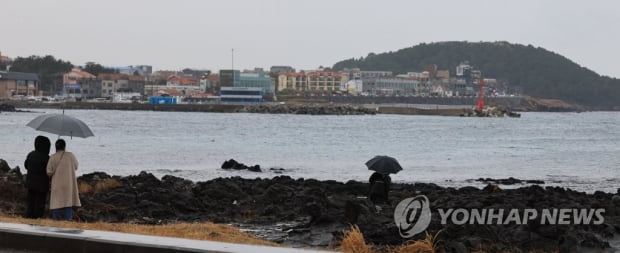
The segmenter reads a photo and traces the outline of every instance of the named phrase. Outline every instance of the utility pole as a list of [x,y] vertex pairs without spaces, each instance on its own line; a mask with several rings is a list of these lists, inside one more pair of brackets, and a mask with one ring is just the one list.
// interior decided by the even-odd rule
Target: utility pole
[[235,85],[235,81],[234,77],[235,79],[234,70],[234,48],[232,48],[231,51],[231,67],[232,83],[232,87],[236,86]]

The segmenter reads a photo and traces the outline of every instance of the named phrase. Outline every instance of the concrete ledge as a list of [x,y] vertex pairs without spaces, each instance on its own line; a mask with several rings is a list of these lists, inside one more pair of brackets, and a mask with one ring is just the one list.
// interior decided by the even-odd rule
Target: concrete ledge
[[88,230],[70,229],[0,222],[0,248],[6,248],[56,253],[64,252],[79,253],[169,253],[194,252],[219,253],[239,253],[243,252],[266,253],[270,252],[279,253],[289,252],[298,253],[321,252],[309,250],[237,244],[164,237],[139,235],[122,233]]

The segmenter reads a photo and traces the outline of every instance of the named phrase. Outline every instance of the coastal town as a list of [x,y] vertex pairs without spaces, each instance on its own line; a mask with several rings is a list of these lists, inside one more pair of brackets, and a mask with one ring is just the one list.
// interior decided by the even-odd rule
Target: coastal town
[[521,95],[520,89],[508,86],[507,80],[483,77],[483,73],[464,60],[454,70],[444,69],[435,64],[431,64],[422,69],[404,73],[395,73],[391,71],[350,68],[335,70],[325,67],[309,70],[297,70],[291,66],[272,66],[268,69],[256,68],[250,70],[224,69],[217,71],[187,68],[180,70],[154,70],[152,65],[106,66],[107,72],[95,73],[88,72],[88,66],[102,66],[91,61],[83,66],[73,66],[70,71],[56,74],[45,82],[37,74],[11,71],[12,58],[0,55],[0,60],[7,68],[0,71],[0,99],[36,102],[78,101],[122,103],[127,102],[136,102],[162,104],[195,103],[258,103],[278,101],[278,97],[323,97],[327,96],[396,98],[403,97],[477,97],[482,92],[487,96],[503,97]]
[[0,253],[197,253],[544,253],[620,253],[620,69],[615,59],[620,58],[620,35],[611,31],[620,28],[620,1],[443,1],[284,1],[280,0],[186,1],[30,1],[6,0],[1,4],[0,46]]

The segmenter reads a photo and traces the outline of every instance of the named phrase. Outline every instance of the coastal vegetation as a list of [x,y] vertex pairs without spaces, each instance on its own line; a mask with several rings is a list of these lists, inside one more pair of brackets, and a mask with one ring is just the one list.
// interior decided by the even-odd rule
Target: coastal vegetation
[[509,88],[520,90],[524,94],[539,98],[549,98],[558,99],[583,105],[604,107],[615,106],[619,104],[617,99],[620,95],[620,79],[602,76],[587,68],[578,64],[563,56],[540,47],[502,42],[455,42],[424,43],[411,47],[378,54],[370,53],[365,57],[347,59],[334,64],[333,69],[337,71],[347,68],[359,68],[363,70],[370,70],[391,71],[397,74],[415,71],[423,71],[429,65],[436,64],[440,70],[448,70],[453,77],[456,66],[467,60],[475,69],[481,70],[483,76],[497,79],[506,82]]
[[92,62],[87,62],[83,68],[83,70],[93,75],[97,76],[101,73],[118,73],[120,72],[116,69],[110,68],[105,67],[100,64]]
[[207,222],[191,223],[177,223],[161,225],[153,225],[122,223],[92,222],[73,222],[57,221],[50,219],[29,219],[8,215],[0,212],[0,222],[17,223],[44,226],[49,226],[65,228],[93,230],[127,233],[146,235],[170,237],[201,240],[218,241],[222,242],[274,246],[279,244],[263,240],[243,232],[232,226]]
[[425,238],[418,240],[413,240],[402,245],[393,247],[389,247],[382,249],[371,243],[367,243],[362,233],[357,225],[353,225],[345,234],[342,239],[340,248],[343,253],[376,253],[380,252],[395,253],[433,253],[437,252],[437,236],[439,233],[433,236],[429,233],[425,233]]

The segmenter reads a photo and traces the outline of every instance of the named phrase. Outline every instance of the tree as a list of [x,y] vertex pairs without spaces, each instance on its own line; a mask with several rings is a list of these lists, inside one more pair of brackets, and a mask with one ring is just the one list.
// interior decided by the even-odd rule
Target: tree
[[103,66],[100,64],[92,62],[87,62],[89,63],[86,63],[83,69],[83,70],[96,76],[97,76],[101,73],[118,73],[118,70],[110,68],[107,68]]
[[31,56],[26,58],[18,57],[11,63],[11,71],[19,72],[34,73],[38,74],[40,87],[38,87],[42,90],[55,92],[61,88],[62,88],[62,75],[70,71],[73,66],[69,61],[64,61],[60,59],[57,59],[50,55],[43,56],[45,57],[35,56]]
[[6,64],[2,61],[1,60],[2,53],[0,50],[0,71],[2,71],[6,69]]

